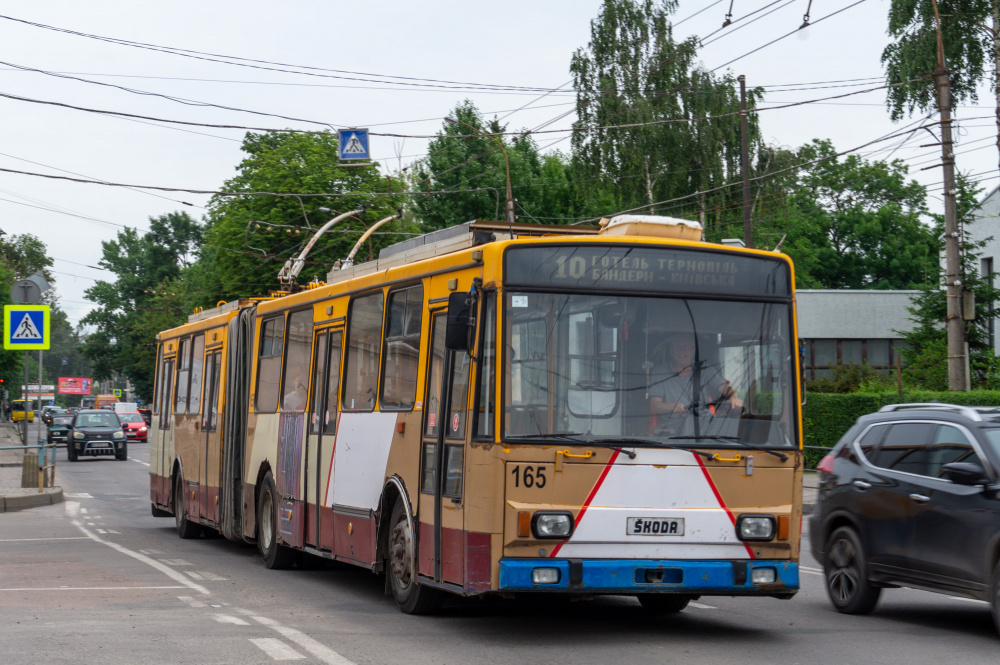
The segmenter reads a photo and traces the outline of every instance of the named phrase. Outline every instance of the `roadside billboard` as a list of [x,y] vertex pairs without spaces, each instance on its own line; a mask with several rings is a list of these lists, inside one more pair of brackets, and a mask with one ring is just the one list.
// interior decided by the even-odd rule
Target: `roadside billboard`
[[91,379],[78,377],[58,377],[58,390],[59,394],[74,395],[87,395],[91,394]]

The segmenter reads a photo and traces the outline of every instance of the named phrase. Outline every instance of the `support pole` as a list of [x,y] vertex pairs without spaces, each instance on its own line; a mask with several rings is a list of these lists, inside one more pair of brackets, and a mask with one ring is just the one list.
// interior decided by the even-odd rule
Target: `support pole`
[[22,396],[24,400],[23,404],[24,410],[22,413],[22,444],[27,446],[28,428],[28,415],[29,383],[29,351],[24,351],[24,387]]
[[744,75],[739,75],[738,79],[740,86],[740,115],[741,137],[741,161],[743,209],[744,245],[749,248],[753,248],[751,216],[752,210],[751,193],[749,179],[749,147],[748,124],[746,105],[746,81]]

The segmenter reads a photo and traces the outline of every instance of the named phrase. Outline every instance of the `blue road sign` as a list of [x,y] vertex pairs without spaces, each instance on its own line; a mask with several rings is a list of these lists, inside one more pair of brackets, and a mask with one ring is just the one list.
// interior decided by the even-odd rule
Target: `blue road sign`
[[5,349],[14,350],[48,350],[50,346],[50,307],[46,305],[20,305],[4,305],[4,336],[3,345]]
[[339,158],[342,160],[370,160],[369,141],[368,129],[351,128],[338,130],[338,142]]

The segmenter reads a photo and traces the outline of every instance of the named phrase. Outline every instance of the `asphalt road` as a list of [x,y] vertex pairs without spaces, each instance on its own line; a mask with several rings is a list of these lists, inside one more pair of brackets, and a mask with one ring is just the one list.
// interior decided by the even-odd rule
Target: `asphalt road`
[[0,516],[0,663],[7,665],[62,663],[143,663],[272,663],[283,660],[344,665],[380,664],[557,663],[741,663],[996,663],[1000,645],[986,604],[906,589],[886,591],[875,613],[866,617],[842,616],[831,610],[821,585],[818,565],[806,554],[803,559],[803,590],[792,600],[705,597],[671,618],[650,616],[631,598],[607,597],[575,602],[551,599],[451,600],[437,617],[413,617],[400,613],[384,591],[382,578],[361,569],[314,560],[312,566],[286,571],[265,570],[254,549],[216,537],[183,542],[175,534],[172,519],[150,517],[148,493],[148,446],[132,443],[128,461],[89,457],[71,465],[61,449],[56,482],[65,489],[65,503]]

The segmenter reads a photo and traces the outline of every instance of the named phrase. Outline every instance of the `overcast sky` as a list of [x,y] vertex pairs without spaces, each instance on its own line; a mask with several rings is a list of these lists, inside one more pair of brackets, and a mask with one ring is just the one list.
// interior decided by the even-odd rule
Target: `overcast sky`
[[[7,0],[0,9],[0,33],[0,94],[173,120],[273,128],[369,127],[372,131],[432,135],[455,104],[468,97],[487,115],[503,117],[512,129],[534,128],[569,113],[545,129],[568,128],[573,121],[571,92],[485,91],[437,81],[553,89],[568,82],[571,53],[586,44],[600,0],[507,0],[502,4],[451,0],[339,2],[329,0],[128,2],[105,0]],[[677,37],[706,36],[700,56],[704,68],[747,75],[748,85],[769,88],[764,107],[828,97],[881,86],[880,53],[887,43],[885,0],[812,0],[810,26],[729,64],[725,64],[798,28],[810,0],[733,0],[733,24],[719,31],[731,0],[681,0],[675,19]],[[140,185],[215,190],[236,173],[243,130],[194,127],[103,115],[0,97],[0,168]],[[74,324],[93,306],[84,299],[84,289],[111,274],[94,269],[101,257],[100,241],[112,239],[125,226],[148,230],[148,218],[183,209],[200,219],[208,197],[78,183],[0,172],[0,227],[9,234],[32,233],[43,239],[55,260],[56,292]],[[892,124],[884,107],[884,90],[759,114],[766,141],[792,149],[814,138],[829,138],[840,151],[856,147],[908,126],[916,117]],[[989,137],[995,135],[989,92],[984,90],[977,107],[959,107],[959,169],[976,175],[988,190],[997,185],[997,155]],[[919,148],[934,141],[925,131],[898,148],[899,138],[861,151],[906,160],[915,178],[931,186],[931,206],[939,209],[940,169],[919,170],[939,163],[939,148]],[[312,76],[230,65],[112,43],[71,33],[360,74],[318,73]],[[372,137],[373,156],[393,170],[422,156],[425,139]],[[19,69],[15,65],[189,100],[296,118],[304,122],[193,105]],[[569,150],[567,133],[536,136],[541,148]],[[45,24],[58,32],[9,19]]]

